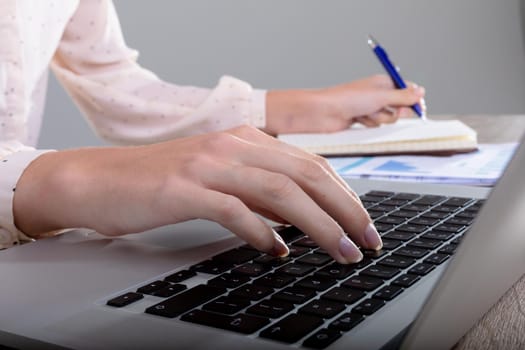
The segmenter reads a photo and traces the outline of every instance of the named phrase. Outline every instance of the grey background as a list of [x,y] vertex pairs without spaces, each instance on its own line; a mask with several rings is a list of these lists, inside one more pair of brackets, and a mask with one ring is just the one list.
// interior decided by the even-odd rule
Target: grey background
[[[365,43],[369,32],[386,48],[394,62],[401,67],[404,77],[425,86],[427,90],[427,103],[430,114],[469,113],[498,114],[525,114],[525,25],[521,22],[525,14],[525,0],[370,0],[366,1],[262,0],[114,0],[128,45],[140,51],[139,62],[165,80],[179,84],[213,87],[221,75],[228,74],[249,82],[255,87],[268,89],[330,86],[384,71]],[[49,85],[48,97],[40,143],[41,148],[63,148],[104,144],[95,135],[59,84],[52,78]]]

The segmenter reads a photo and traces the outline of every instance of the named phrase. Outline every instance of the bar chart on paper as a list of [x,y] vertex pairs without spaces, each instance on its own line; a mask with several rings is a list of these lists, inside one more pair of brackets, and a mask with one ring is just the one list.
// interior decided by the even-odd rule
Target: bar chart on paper
[[459,154],[447,157],[439,156],[388,156],[366,157],[345,157],[329,158],[330,163],[340,175],[346,178],[365,178],[381,180],[412,181],[424,182],[492,186],[498,179],[517,147],[516,142],[506,144],[485,144],[480,146],[477,152],[466,154]]

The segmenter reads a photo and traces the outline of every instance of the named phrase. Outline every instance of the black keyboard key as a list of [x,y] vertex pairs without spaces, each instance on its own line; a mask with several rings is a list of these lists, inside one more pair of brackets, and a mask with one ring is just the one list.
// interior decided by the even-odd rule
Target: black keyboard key
[[229,296],[248,299],[253,300],[259,300],[271,294],[274,290],[269,287],[251,284],[246,284],[236,289],[229,293]]
[[401,245],[402,243],[401,241],[389,239],[382,237],[383,246],[382,249],[385,250],[391,250],[395,249]]
[[196,276],[197,272],[190,270],[182,270],[168,276],[163,280],[174,283],[179,283],[188,279],[194,276]]
[[352,304],[360,299],[365,296],[365,293],[362,291],[350,288],[341,287],[337,287],[330,290],[321,296],[321,298],[334,301],[341,302],[347,304]]
[[301,304],[314,297],[317,295],[315,291],[311,289],[299,287],[288,287],[274,294],[272,298],[289,302],[296,304]]
[[475,212],[470,210],[466,210],[456,214],[455,217],[460,218],[468,219],[472,221],[473,221],[477,215],[477,212]]
[[457,244],[454,244],[452,243],[445,246],[439,250],[439,253],[451,255],[454,254],[457,248]]
[[370,196],[382,198],[387,198],[392,196],[396,194],[395,193],[390,191],[383,191],[377,190],[373,190],[371,191],[370,191],[365,194],[366,196]]
[[391,198],[393,199],[388,199],[382,202],[382,204],[395,206],[399,207],[406,204],[406,203],[410,202],[410,200],[404,199],[395,199]]
[[422,212],[428,209],[429,207],[429,205],[416,204],[411,203],[413,204],[408,204],[401,207],[402,210],[406,210],[418,212]]
[[429,250],[425,249],[418,248],[412,247],[402,247],[397,250],[394,252],[398,255],[406,256],[414,258],[420,258],[428,254]]
[[396,206],[386,205],[382,204],[378,204],[368,209],[374,211],[382,212],[383,214],[391,212],[395,210],[396,210]]
[[381,265],[394,267],[401,268],[403,269],[408,267],[415,263],[414,259],[408,257],[400,256],[393,254],[393,255],[386,257],[377,263]]
[[186,285],[180,284],[172,284],[168,286],[155,292],[154,295],[155,296],[163,298],[171,297],[172,296],[187,289]]
[[232,315],[249,306],[250,304],[249,300],[241,298],[234,298],[229,296],[227,297],[221,297],[208,303],[203,306],[203,310],[211,311],[220,313],[225,314]]
[[356,276],[350,278],[342,284],[342,286],[360,289],[360,290],[371,291],[383,284],[383,280],[376,278],[364,276]]
[[289,248],[289,257],[298,257],[303,255],[311,251],[311,249],[307,247],[298,246],[294,245],[290,245]]
[[281,288],[295,281],[296,279],[295,277],[287,275],[276,273],[269,273],[255,280],[253,283],[257,285],[266,286],[274,288]]
[[240,275],[231,274],[227,273],[228,274],[223,274],[212,279],[207,282],[208,285],[227,288],[235,288],[249,281],[250,279],[249,277]]
[[307,264],[315,266],[321,266],[333,260],[330,256],[322,254],[318,254],[312,253],[314,254],[307,254],[296,260],[297,263]]
[[417,218],[410,220],[409,223],[412,224],[419,225],[430,226],[435,225],[438,221],[439,223],[439,219],[423,217],[417,217]]
[[374,266],[370,266],[361,272],[360,274],[367,276],[375,277],[383,279],[389,279],[393,277],[399,273],[400,269],[393,268],[379,265],[372,265]]
[[420,225],[409,224],[405,224],[396,228],[396,230],[401,231],[419,234],[420,233],[424,232],[427,228],[426,226]]
[[332,278],[320,275],[310,276],[306,277],[298,282],[293,286],[295,286],[313,289],[317,291],[323,291],[327,289],[337,282]]
[[434,211],[445,212],[443,213],[451,214],[455,212],[455,211],[459,209],[459,207],[454,206],[440,205],[433,208],[431,209]]
[[296,227],[294,226],[288,226],[288,227],[278,230],[277,231],[277,232],[282,238],[286,243],[292,242],[293,241],[304,236],[304,233]]
[[317,248],[318,246],[318,245],[315,241],[308,237],[304,237],[304,238],[298,240],[293,243],[293,245],[311,248]]
[[366,194],[359,197],[362,202],[377,203],[378,203],[388,198],[384,196],[377,196]]
[[430,212],[423,213],[421,216],[421,217],[440,220],[448,216],[448,214],[446,213],[441,212],[437,211],[428,211]]
[[410,287],[420,279],[420,276],[416,275],[406,274],[395,279],[392,283],[392,284],[406,288]]
[[133,292],[129,292],[109,300],[105,303],[109,306],[118,307],[123,307],[128,305],[145,297],[141,294]]
[[269,271],[270,269],[268,266],[260,264],[252,263],[249,263],[239,266],[232,270],[232,273],[251,277],[256,277],[261,275]]
[[336,262],[322,268],[314,274],[320,276],[325,276],[331,278],[339,280],[344,279],[352,274],[356,269],[353,265],[340,264]]
[[418,215],[418,212],[414,211],[405,210],[401,209],[393,212],[389,214],[389,216],[403,218],[407,220],[414,217]]
[[447,254],[435,253],[424,260],[425,263],[433,264],[438,265],[442,263],[448,259],[449,257],[449,255]]
[[445,221],[445,224],[449,224],[463,226],[469,226],[473,221],[473,219],[467,218],[455,217],[453,217]]
[[376,299],[368,299],[363,301],[355,307],[353,308],[352,312],[353,312],[365,315],[371,315],[385,305],[385,301],[384,300]]
[[452,197],[441,204],[443,205],[448,205],[461,207],[470,202],[471,200],[470,198]]
[[364,320],[364,316],[360,314],[354,313],[345,313],[330,324],[329,327],[338,330],[345,332],[349,331],[355,327],[358,324]]
[[259,257],[255,259],[254,258],[254,263],[259,264],[266,265],[272,267],[277,267],[285,264],[291,261],[291,257],[290,256],[284,257],[277,257],[269,255],[263,255]]
[[426,195],[418,199],[411,204],[422,205],[433,205],[438,203],[444,200],[447,197],[436,195]]
[[400,192],[402,193],[398,193],[393,196],[392,197],[392,198],[397,199],[402,199],[413,200],[419,198],[420,196],[419,194],[407,193]]
[[426,263],[420,263],[413,267],[408,271],[409,274],[413,274],[420,275],[422,276],[427,274],[432,271],[435,267],[435,265]]
[[315,270],[316,269],[312,266],[303,264],[290,263],[290,264],[284,266],[278,269],[277,272],[287,274],[296,277],[302,277]]
[[246,312],[257,315],[272,318],[277,318],[282,316],[293,309],[294,305],[291,303],[279,300],[271,299],[269,300],[264,300],[252,306],[246,310]]
[[378,232],[378,233],[382,234],[385,233],[394,227],[394,225],[390,224],[378,223],[374,223],[375,226]]
[[391,225],[398,225],[406,221],[405,219],[401,217],[391,216],[386,216],[382,218],[375,221],[375,224],[379,223]]
[[422,238],[429,239],[435,239],[443,241],[450,239],[455,234],[448,232],[443,232],[432,230],[432,231],[425,234],[421,236]]
[[441,231],[447,232],[456,233],[460,232],[462,230],[463,226],[448,224],[442,224],[435,227],[436,230]]
[[380,249],[382,250],[364,250],[362,251],[363,255],[365,258],[369,258],[373,260],[376,260],[386,255],[388,251]]
[[148,294],[153,294],[159,290],[164,288],[170,285],[168,282],[162,281],[155,281],[148,284],[137,289],[137,293]]
[[242,314],[238,314],[233,316],[223,315],[201,310],[194,310],[189,313],[181,317],[182,321],[190,322],[208,326],[246,334],[252,334],[268,324],[270,320],[261,317]]
[[339,338],[341,337],[341,333],[334,329],[326,329],[326,328],[318,331],[305,340],[303,344],[304,347],[316,349],[323,349],[327,347]]
[[416,238],[416,239],[410,242],[409,242],[408,246],[429,249],[434,249],[441,245],[442,243],[441,241],[432,239]]
[[388,233],[384,235],[385,238],[390,239],[398,240],[403,241],[407,241],[417,236],[417,234],[416,233],[408,232],[404,232],[395,230],[393,231]]
[[243,249],[233,249],[228,251],[221,253],[213,257],[212,260],[213,261],[221,263],[238,265],[249,261],[261,255],[261,253],[256,251],[249,250]]
[[318,248],[312,251],[318,254],[329,255],[329,253],[325,250],[321,248]]
[[307,314],[317,316],[323,318],[331,318],[335,316],[341,312],[345,309],[345,305],[341,303],[336,302],[322,299],[317,299],[319,300],[314,300],[299,309],[299,313]]
[[323,321],[321,318],[314,316],[302,314],[292,314],[287,316],[278,322],[263,330],[259,335],[262,337],[288,343],[294,343],[305,336],[312,331],[322,325]]
[[372,259],[365,256],[364,257],[360,262],[352,264],[347,265],[355,268],[356,269],[360,269],[365,267],[371,264],[373,261]]
[[213,274],[217,275],[225,272],[234,266],[235,265],[229,264],[225,264],[208,260],[195,265],[189,268],[193,271],[201,272],[202,273]]
[[403,288],[396,286],[390,285],[382,288],[372,296],[377,299],[382,299],[387,301],[391,300],[403,292]]
[[222,288],[205,285],[197,285],[197,286],[185,291],[159,303],[147,308],[144,312],[156,315],[172,318],[180,315],[188,311],[193,308],[213,299],[226,292],[226,289]]

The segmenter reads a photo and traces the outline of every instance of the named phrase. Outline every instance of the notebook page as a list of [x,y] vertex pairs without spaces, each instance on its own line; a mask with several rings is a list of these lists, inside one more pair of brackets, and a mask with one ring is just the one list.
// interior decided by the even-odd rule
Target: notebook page
[[442,139],[473,138],[475,139],[476,135],[475,131],[458,120],[435,121],[431,120],[424,121],[419,119],[402,119],[395,123],[385,125],[375,128],[368,128],[360,126],[355,126],[349,129],[333,133],[303,134],[287,134],[279,135],[278,138],[283,141],[304,148],[310,148],[330,146],[355,145],[357,144],[362,145],[382,143],[400,143],[410,141],[429,141]]

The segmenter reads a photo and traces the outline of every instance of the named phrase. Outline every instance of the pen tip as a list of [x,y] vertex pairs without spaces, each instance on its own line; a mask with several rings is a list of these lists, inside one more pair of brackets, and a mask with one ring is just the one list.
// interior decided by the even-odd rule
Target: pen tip
[[377,46],[377,42],[369,33],[368,38],[368,45],[373,49]]

